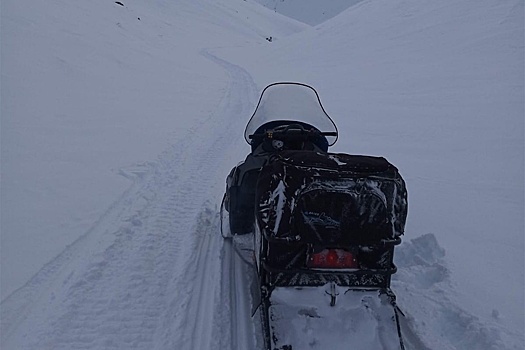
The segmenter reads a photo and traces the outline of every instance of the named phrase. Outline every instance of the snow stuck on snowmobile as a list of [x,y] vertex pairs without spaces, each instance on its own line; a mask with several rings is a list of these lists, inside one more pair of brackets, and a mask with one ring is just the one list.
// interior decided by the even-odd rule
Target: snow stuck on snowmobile
[[245,257],[255,268],[258,284],[254,289],[254,310],[258,310],[262,318],[263,334],[266,349],[298,349],[315,348],[348,349],[349,345],[354,349],[406,349],[400,324],[401,314],[395,303],[395,296],[390,288],[391,275],[397,271],[393,261],[394,247],[401,242],[407,214],[407,194],[404,181],[396,168],[384,158],[367,156],[329,153],[327,148],[336,142],[338,135],[336,125],[324,110],[317,93],[312,87],[298,83],[274,83],[264,89],[256,109],[245,130],[245,138],[251,147],[251,152],[243,163],[232,169],[227,179],[227,186],[221,209],[222,233],[225,238],[233,239]]

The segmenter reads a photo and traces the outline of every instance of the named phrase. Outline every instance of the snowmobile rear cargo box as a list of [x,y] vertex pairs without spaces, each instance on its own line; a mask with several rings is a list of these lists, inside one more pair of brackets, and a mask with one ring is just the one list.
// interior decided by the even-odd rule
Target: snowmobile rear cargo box
[[258,180],[256,200],[258,207],[258,224],[269,241],[314,243],[343,245],[348,244],[376,244],[383,240],[392,240],[403,234],[407,213],[407,194],[404,182],[397,169],[384,158],[367,156],[325,153],[305,151],[284,151],[275,156],[262,170]]
[[[307,151],[283,151],[270,160],[263,168],[258,180],[256,198],[257,221],[256,230],[263,238],[266,245],[261,247],[261,267],[268,272],[268,284],[276,286],[319,285],[330,282],[340,285],[374,288],[387,288],[390,283],[390,277],[396,270],[393,261],[393,247],[400,243],[407,214],[407,195],[404,182],[397,169],[384,158],[353,155],[322,153]],[[342,248],[354,254],[359,265],[356,269],[322,271],[307,268],[308,259],[313,252],[325,248]]]

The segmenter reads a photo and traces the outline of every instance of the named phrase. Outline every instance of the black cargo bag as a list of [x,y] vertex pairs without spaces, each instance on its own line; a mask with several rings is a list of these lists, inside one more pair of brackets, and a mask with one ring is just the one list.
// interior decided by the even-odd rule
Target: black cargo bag
[[257,184],[256,197],[256,208],[257,224],[261,232],[269,242],[292,243],[302,243],[332,246],[375,244],[394,239],[403,234],[407,213],[407,194],[404,181],[396,168],[384,158],[358,155],[336,154],[307,151],[283,151],[270,160],[268,164],[262,168]]

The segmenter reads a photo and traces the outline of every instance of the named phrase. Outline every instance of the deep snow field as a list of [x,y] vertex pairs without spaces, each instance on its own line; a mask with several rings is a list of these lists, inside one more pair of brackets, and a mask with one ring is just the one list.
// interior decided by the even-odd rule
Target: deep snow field
[[420,349],[525,349],[524,325],[524,219],[524,4],[522,0],[363,0],[346,9],[336,0],[333,8],[306,7],[294,0],[284,0],[274,11],[266,0],[121,0],[123,7],[111,0],[72,1],[60,0],[1,0],[1,88],[0,287],[1,349],[256,349],[261,345],[258,318],[250,319],[249,269],[219,234],[217,216],[227,172],[250,151],[242,136],[262,88],[275,81],[299,81],[316,87],[325,108],[339,127],[339,140],[331,151],[384,156],[399,168],[406,181],[409,194],[409,215],[404,241],[395,251],[399,270],[391,284]]

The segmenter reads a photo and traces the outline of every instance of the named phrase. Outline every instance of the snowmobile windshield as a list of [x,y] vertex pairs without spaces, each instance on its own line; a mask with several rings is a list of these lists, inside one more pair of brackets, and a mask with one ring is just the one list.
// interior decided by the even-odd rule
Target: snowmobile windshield
[[281,82],[269,85],[263,90],[256,109],[248,123],[245,130],[245,138],[248,143],[251,144],[250,136],[261,131],[260,128],[269,123],[276,124],[292,124],[295,122],[299,122],[307,124],[317,129],[321,132],[326,132],[335,133],[335,136],[326,136],[329,146],[333,145],[337,140],[337,128],[335,124],[325,111],[321,103],[317,92],[310,86],[301,83]]

